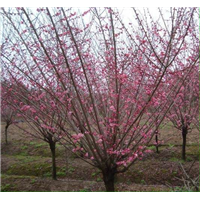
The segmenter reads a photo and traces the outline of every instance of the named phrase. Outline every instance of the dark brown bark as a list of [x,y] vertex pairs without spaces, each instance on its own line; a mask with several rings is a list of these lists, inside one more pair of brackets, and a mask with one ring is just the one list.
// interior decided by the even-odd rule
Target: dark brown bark
[[50,147],[52,156],[52,178],[53,180],[57,180],[56,164],[56,158],[55,151],[56,143],[55,142],[51,142],[49,143]]
[[155,135],[156,145],[156,152],[159,153],[159,149],[158,138],[158,134],[157,130]]
[[9,124],[6,124],[5,129],[5,143],[8,144],[8,130]]
[[113,192],[115,191],[114,184],[115,180],[116,168],[111,168],[113,169],[105,169],[103,172],[103,179],[105,186],[107,192]]
[[186,158],[186,139],[188,131],[188,127],[186,126],[185,125],[182,129],[182,136],[183,140],[182,149],[182,158],[185,162]]

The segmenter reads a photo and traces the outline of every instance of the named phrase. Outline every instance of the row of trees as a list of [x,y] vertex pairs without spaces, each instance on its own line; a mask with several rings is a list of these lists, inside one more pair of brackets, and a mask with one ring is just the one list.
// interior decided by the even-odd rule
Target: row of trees
[[[15,113],[26,121],[32,129],[31,133],[24,130],[27,134],[31,134],[49,143],[52,154],[53,178],[56,179],[55,147],[58,142],[89,164],[100,169],[103,175],[106,191],[114,191],[114,180],[116,174],[125,172],[137,159],[142,159],[143,155],[149,152],[146,148],[162,122],[167,116],[182,132],[185,146],[186,140],[187,130],[192,123],[196,122],[198,113],[198,69],[199,49],[198,28],[197,24],[199,11],[195,8],[171,8],[166,12],[158,8],[159,20],[154,19],[148,10],[144,10],[143,14],[134,8],[131,10],[133,20],[129,23],[123,21],[119,11],[111,8],[90,8],[86,11],[61,8],[40,8],[36,9],[14,8],[2,9],[1,13],[4,30],[1,48],[2,78],[1,86],[2,90],[2,112],[4,112],[4,106],[8,106]],[[182,152],[185,160],[185,147]]]

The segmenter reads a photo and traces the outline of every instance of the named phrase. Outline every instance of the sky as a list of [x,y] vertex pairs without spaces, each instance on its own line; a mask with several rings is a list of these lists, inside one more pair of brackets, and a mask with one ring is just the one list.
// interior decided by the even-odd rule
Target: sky
[[[122,19],[123,23],[125,23],[126,28],[127,27],[130,25],[128,25],[129,23],[134,24],[135,21],[133,18],[134,16],[134,12],[132,8],[130,7],[120,7],[116,10],[118,10]],[[6,28],[2,25],[3,20],[0,14],[0,43],[1,43],[3,36],[3,29]],[[156,8],[150,8],[150,12],[152,16],[153,14],[154,19],[157,19],[159,15],[158,14],[158,9]],[[85,7],[74,7],[77,13],[77,10],[84,11],[89,9]],[[38,13],[35,7],[34,8],[30,6],[33,13],[37,15]],[[84,19],[86,24],[87,24],[87,15]],[[139,11],[142,12],[143,12],[143,8],[140,8]],[[90,16],[88,16],[88,20],[90,20]],[[48,4],[47,4],[48,6],[50,5]],[[137,23],[135,24],[136,26],[137,24]],[[39,7],[38,4],[37,6]],[[6,11],[6,8],[5,9]]]
[[[132,24],[134,20],[134,13],[132,8],[128,7],[117,7],[117,9],[118,9],[121,16],[125,24],[127,24],[131,22]],[[0,44],[2,43],[3,37],[4,28],[6,28],[3,25],[3,19],[1,15],[0,16]],[[153,18],[157,19],[159,15],[158,11],[156,7],[151,7],[150,6],[149,11]],[[80,10],[80,12],[83,12],[89,8],[85,7],[75,7],[72,9],[76,10]],[[145,7],[139,7],[141,8],[137,8],[137,9],[139,13],[143,13],[143,11]],[[38,8],[34,7],[31,7],[33,8],[28,8],[33,12],[37,12],[36,9]],[[116,9],[116,7],[112,8],[115,9]],[[1,13],[1,9],[0,11]]]

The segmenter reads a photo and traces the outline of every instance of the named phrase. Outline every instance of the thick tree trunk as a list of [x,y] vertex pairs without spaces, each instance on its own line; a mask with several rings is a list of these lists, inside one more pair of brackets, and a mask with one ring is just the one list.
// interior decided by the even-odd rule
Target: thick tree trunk
[[105,186],[107,192],[114,192],[115,190],[114,185],[116,170],[116,168],[112,168],[114,169],[105,169],[103,172],[103,179]]
[[185,160],[186,160],[186,137],[188,132],[188,128],[187,127],[183,127],[182,130],[182,136],[183,140],[182,149],[182,159]]
[[52,178],[55,180],[57,180],[56,165],[56,160],[55,151],[56,143],[54,142],[50,142],[52,143],[49,143],[51,151],[52,157]]

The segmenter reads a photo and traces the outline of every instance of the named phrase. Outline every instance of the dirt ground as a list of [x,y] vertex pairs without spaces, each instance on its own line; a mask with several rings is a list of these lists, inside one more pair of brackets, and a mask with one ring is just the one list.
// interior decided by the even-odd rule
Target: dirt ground
[[[71,154],[62,146],[58,144],[56,148],[57,173],[58,177],[57,181],[51,179],[51,156],[48,144],[40,140],[35,139],[23,134],[22,131],[12,124],[9,128],[9,133],[8,137],[9,143],[7,146],[4,141],[4,122],[2,122],[1,127],[1,191],[33,191],[60,191],[64,192],[71,191],[85,192],[98,191],[106,191],[102,179],[101,172],[89,165],[85,162]],[[195,130],[188,134],[187,147],[187,158],[184,163],[181,159],[181,134],[169,124],[160,130],[160,139],[164,141],[163,145],[159,147],[160,154],[157,154],[153,145],[150,145],[148,148],[154,151],[142,160],[137,161],[126,173],[118,174],[116,178],[116,191],[184,191],[183,182],[180,180],[183,175],[180,169],[180,163],[182,164],[192,179],[193,178],[199,176],[199,132]],[[20,126],[26,126],[25,122],[20,122]],[[193,166],[190,170],[190,168],[193,163]]]

